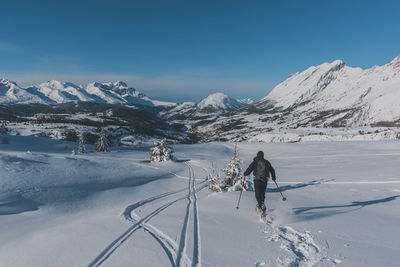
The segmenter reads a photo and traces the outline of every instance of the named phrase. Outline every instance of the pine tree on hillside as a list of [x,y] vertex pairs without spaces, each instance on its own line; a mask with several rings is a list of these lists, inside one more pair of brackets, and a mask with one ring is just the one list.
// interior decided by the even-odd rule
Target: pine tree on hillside
[[161,162],[165,161],[170,160],[173,158],[173,149],[170,147],[164,145],[164,144],[166,140],[164,139],[160,141],[154,141],[154,147],[150,148],[150,162]]
[[226,187],[231,187],[241,182],[241,175],[242,169],[240,166],[240,161],[238,158],[238,152],[237,143],[235,146],[234,152],[234,156],[232,159],[223,170],[225,174],[225,178],[224,185]]
[[86,145],[85,147],[86,141],[86,134],[87,133],[83,132],[79,135],[79,140],[78,153],[82,154],[86,153]]
[[98,152],[110,152],[109,143],[108,138],[107,140],[106,134],[103,128],[100,133],[100,136],[97,141],[95,145],[97,153]]

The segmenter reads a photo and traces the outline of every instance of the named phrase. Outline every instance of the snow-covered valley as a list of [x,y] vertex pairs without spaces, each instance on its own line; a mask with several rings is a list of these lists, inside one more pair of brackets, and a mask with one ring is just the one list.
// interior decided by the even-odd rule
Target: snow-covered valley
[[240,192],[213,193],[207,188],[208,178],[212,164],[218,169],[223,168],[233,155],[233,143],[212,143],[188,145],[173,145],[177,162],[149,163],[149,148],[115,148],[109,153],[91,153],[76,155],[69,153],[77,144],[35,137],[7,136],[11,144],[0,144],[0,266],[398,266],[400,247],[398,224],[400,217],[400,177],[398,172],[400,164],[400,143],[396,141],[265,143],[239,143],[239,158],[243,160],[242,168],[246,168],[258,150],[262,150],[275,168],[278,182],[287,201],[283,200],[273,183],[269,183],[266,196],[266,204],[273,221],[272,225],[263,224],[254,212],[255,203],[254,192],[243,192],[239,210],[235,209]]

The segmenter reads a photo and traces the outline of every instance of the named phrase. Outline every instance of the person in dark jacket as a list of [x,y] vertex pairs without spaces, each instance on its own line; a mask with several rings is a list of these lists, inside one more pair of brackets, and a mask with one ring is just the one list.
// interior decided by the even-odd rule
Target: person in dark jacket
[[267,183],[271,174],[273,182],[276,180],[275,170],[274,169],[268,160],[264,159],[264,155],[263,151],[259,151],[253,161],[249,166],[244,173],[244,176],[249,176],[253,171],[254,179],[255,195],[257,202],[257,206],[261,212],[265,215],[266,211],[266,207],[264,203],[265,197],[265,192],[267,187]]

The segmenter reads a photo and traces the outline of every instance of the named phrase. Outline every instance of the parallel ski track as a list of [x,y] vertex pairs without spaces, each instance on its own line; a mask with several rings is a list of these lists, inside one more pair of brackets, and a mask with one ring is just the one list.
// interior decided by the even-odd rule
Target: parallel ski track
[[197,200],[198,200],[196,192],[195,182],[195,177],[193,167],[188,164],[189,168],[191,171],[193,177],[192,182],[193,207],[193,213],[194,215],[193,219],[194,223],[194,241],[193,254],[192,267],[201,266],[201,246],[200,231],[200,227],[198,209]]
[[[186,163],[188,167],[189,171],[188,187],[178,190],[168,192],[145,199],[128,206],[123,213],[123,216],[128,220],[133,222],[135,224],[130,227],[121,235],[107,246],[88,266],[99,266],[103,263],[126,241],[139,229],[142,228],[154,238],[164,250],[167,255],[172,266],[201,266],[201,253],[199,223],[197,201],[197,193],[207,186],[206,179],[196,185],[202,185],[196,189],[195,178],[193,168],[190,164]],[[182,227],[181,236],[179,247],[173,239],[155,227],[148,223],[153,218],[161,212],[176,203],[185,199],[189,200],[188,201],[184,222]],[[134,213],[134,210],[144,205],[163,198],[183,192],[183,191],[188,190],[187,194],[163,205],[144,217],[142,219]],[[190,207],[193,206],[194,220],[194,236],[193,257],[193,261],[192,263],[186,254],[187,227],[190,215]],[[131,217],[133,213],[135,218]]]
[[176,262],[178,267],[183,266],[185,266],[185,262],[182,259],[183,256],[186,255],[186,245],[188,230],[188,222],[189,222],[192,203],[192,187],[191,183],[193,179],[192,175],[191,174],[191,167],[189,164],[185,164],[187,165],[189,170],[189,174],[188,193],[186,197],[188,201],[185,214],[183,225],[181,230],[180,239],[177,258]]
[[180,241],[177,260],[177,266],[184,266],[185,262],[182,262],[182,255],[186,255],[186,246],[188,234],[188,224],[190,219],[191,209],[193,213],[193,257],[191,267],[201,266],[201,252],[200,229],[197,201],[197,197],[195,183],[195,177],[193,168],[190,164],[186,163],[188,167],[189,171],[189,176],[190,178],[188,188],[189,193],[187,198],[188,200],[184,222],[181,233]]

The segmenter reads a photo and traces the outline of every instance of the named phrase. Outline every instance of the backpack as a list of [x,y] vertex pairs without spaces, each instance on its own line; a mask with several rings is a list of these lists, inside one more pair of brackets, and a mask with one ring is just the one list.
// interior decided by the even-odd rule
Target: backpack
[[267,180],[267,164],[265,160],[258,160],[256,164],[256,166],[254,174],[255,175],[254,179],[265,180]]

